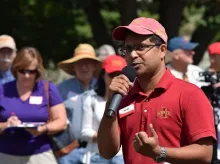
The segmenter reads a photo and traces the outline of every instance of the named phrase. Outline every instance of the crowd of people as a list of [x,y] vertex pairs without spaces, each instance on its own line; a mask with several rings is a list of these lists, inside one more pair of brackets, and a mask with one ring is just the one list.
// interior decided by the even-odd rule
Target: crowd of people
[[[45,71],[40,53],[35,47],[24,47],[17,50],[15,40],[9,35],[0,35],[0,156],[2,163],[13,164],[95,164],[129,164],[144,163],[153,164],[162,162],[171,163],[190,163],[197,164],[215,162],[215,144],[217,139],[214,115],[219,112],[214,112],[210,97],[206,95],[203,87],[220,88],[220,77],[217,76],[220,71],[220,42],[216,42],[207,47],[210,59],[210,68],[203,69],[193,64],[193,56],[196,55],[194,50],[200,44],[191,42],[179,36],[169,39],[164,28],[157,20],[150,18],[141,17],[134,19],[129,25],[116,27],[112,34],[113,40],[124,41],[124,46],[117,51],[110,45],[104,45],[96,49],[91,44],[85,43],[78,44],[73,53],[72,57],[58,63],[57,67],[73,77],[56,85],[50,81],[48,87],[49,99],[45,88],[46,80],[44,75]],[[66,129],[68,124],[70,124],[75,137],[79,143],[78,147],[73,149],[67,154],[59,157],[55,157],[51,144],[50,136],[56,135]],[[116,92],[122,94],[123,98],[118,109],[118,113],[112,118],[105,117],[105,112],[111,103],[112,97]],[[135,80],[132,84],[125,75],[121,74],[121,70],[127,65],[132,66],[136,72]],[[37,122],[43,123],[35,128],[22,127],[23,123]],[[203,72],[211,72],[210,76],[217,80],[214,84],[205,77]],[[172,57],[169,63],[164,62],[168,51]]]

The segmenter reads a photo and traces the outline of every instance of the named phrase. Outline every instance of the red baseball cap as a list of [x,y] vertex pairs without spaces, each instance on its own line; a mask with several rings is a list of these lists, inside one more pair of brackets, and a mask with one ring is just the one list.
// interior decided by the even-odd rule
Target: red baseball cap
[[165,29],[157,20],[150,18],[142,17],[140,17],[135,19],[127,26],[120,26],[114,29],[112,35],[113,39],[117,40],[124,41],[127,33],[129,31],[131,31],[137,34],[144,35],[149,35],[154,34],[158,36],[166,43],[167,43],[168,37],[166,33]]
[[102,64],[102,68],[106,70],[104,71],[109,74],[110,73],[121,71],[126,65],[127,67],[127,64],[124,58],[120,56],[116,55],[112,55],[107,57],[106,58],[103,62]]
[[214,42],[216,43],[211,43],[213,44],[209,45],[208,50],[210,56],[213,55],[220,55],[220,42]]

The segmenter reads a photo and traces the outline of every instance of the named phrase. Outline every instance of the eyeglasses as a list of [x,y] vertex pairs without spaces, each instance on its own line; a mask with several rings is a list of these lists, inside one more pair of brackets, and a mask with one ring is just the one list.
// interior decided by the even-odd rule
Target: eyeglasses
[[38,70],[37,69],[33,70],[27,70],[23,69],[25,70],[18,70],[18,72],[22,74],[27,74],[25,73],[30,74],[34,74],[38,73]]
[[143,44],[134,45],[132,46],[128,45],[124,47],[123,46],[120,50],[122,54],[122,55],[126,55],[131,53],[133,50],[140,55],[142,55],[149,51],[150,50],[154,47],[158,47],[162,45],[160,44],[149,45],[145,44],[141,43]]

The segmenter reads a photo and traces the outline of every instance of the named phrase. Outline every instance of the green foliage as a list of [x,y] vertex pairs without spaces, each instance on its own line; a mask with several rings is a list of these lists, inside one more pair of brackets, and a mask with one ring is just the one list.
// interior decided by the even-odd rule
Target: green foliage
[[158,20],[159,18],[159,12],[158,14],[159,8],[159,1],[157,0],[140,0],[138,1],[137,2],[137,12],[138,16],[146,17],[150,17]]
[[110,11],[102,9],[101,11],[101,15],[102,15],[104,20],[107,27],[107,31],[108,31],[110,35],[112,31],[117,25],[121,24],[120,23],[120,17],[119,12],[115,11]]
[[[0,7],[0,11],[4,12],[4,17],[1,21],[5,23],[5,26],[1,26],[0,29],[1,33],[6,33],[13,36],[17,43],[18,48],[25,46],[33,46],[39,49],[44,59],[45,63],[48,63],[49,60],[53,60],[55,63],[59,61],[67,58],[72,56],[73,51],[77,44],[81,42],[89,42],[93,41],[90,27],[87,22],[86,17],[83,11],[79,9],[74,9],[74,5],[71,0],[59,1],[45,0],[27,0],[13,1],[9,1],[3,0]],[[7,10],[11,9],[9,13]]]
[[93,38],[93,36],[90,26],[84,13],[82,9],[75,9],[72,11],[74,16],[75,16],[75,22],[76,22],[73,26],[72,28],[76,30],[75,34],[74,32],[73,34],[73,30],[71,34],[67,34],[69,35],[73,35],[71,36],[77,35],[78,38],[75,39],[79,39],[79,43],[82,42],[88,41],[92,42]]
[[180,30],[180,35],[182,35],[191,36],[193,32],[199,24],[204,23],[205,23],[203,19],[202,18],[205,11],[205,7],[203,6],[198,7],[193,3],[185,7],[183,14],[184,19],[182,20]]
[[[72,56],[74,48],[80,43],[86,42],[96,45],[90,25],[82,8],[92,0],[67,0],[63,1],[51,0],[21,0],[17,1],[1,0],[0,10],[2,15],[1,20],[0,32],[1,34],[5,33],[13,36],[17,43],[18,48],[25,46],[33,46],[39,49],[44,59],[45,64],[48,66],[49,61],[57,62],[68,58]],[[217,2],[211,1],[204,1],[202,4],[197,1],[187,1],[188,5],[184,10],[182,24],[180,28],[180,34],[190,36],[198,25],[218,27],[219,29],[220,21],[220,12],[213,10],[214,14],[210,14],[209,17],[203,18],[204,13],[211,7],[217,8]],[[100,0],[100,11],[106,26],[109,35],[115,27],[120,24],[120,17],[117,0]],[[159,4],[160,0],[139,0],[137,3],[137,12],[139,16],[152,17],[159,20]],[[220,34],[215,37],[220,38]]]
[[146,10],[138,10],[138,16],[144,17],[148,17],[153,18],[157,20],[159,19],[159,14],[157,13],[152,13]]
[[[205,1],[203,2],[191,3],[185,7],[183,15],[184,15],[184,18],[182,22],[182,26],[180,28],[180,34],[182,35],[186,35],[191,36],[191,35],[195,29],[199,26],[209,26],[210,29],[216,30],[220,25],[220,9],[219,2],[209,1]],[[215,39],[216,40],[220,39],[220,34],[218,34]]]

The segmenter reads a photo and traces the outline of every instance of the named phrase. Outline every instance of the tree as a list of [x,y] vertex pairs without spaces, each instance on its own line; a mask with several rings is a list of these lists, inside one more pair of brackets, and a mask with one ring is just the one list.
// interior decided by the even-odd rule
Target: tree
[[87,0],[86,2],[88,3],[84,4],[84,12],[86,13],[88,20],[90,23],[92,29],[93,37],[97,45],[97,46],[101,46],[103,44],[110,44],[111,46],[112,42],[111,37],[110,37],[108,32],[107,31],[105,23],[101,14],[100,13],[100,4],[99,0]]
[[137,4],[136,0],[119,0],[119,5],[120,19],[121,25],[127,25],[135,18],[137,18]]
[[169,39],[170,38],[177,36],[178,36],[179,32],[180,25],[181,23],[183,10],[187,3],[186,4],[185,0],[160,0],[160,6],[159,11],[160,17],[159,21],[165,28]]
[[213,2],[208,2],[204,3],[207,7],[203,17],[199,25],[193,34],[191,40],[200,44],[197,48],[196,50],[196,54],[194,57],[194,64],[198,64],[201,60],[203,56],[205,51],[206,51],[209,44],[216,39],[216,35],[220,32],[220,5],[219,1],[214,2],[212,1]]

